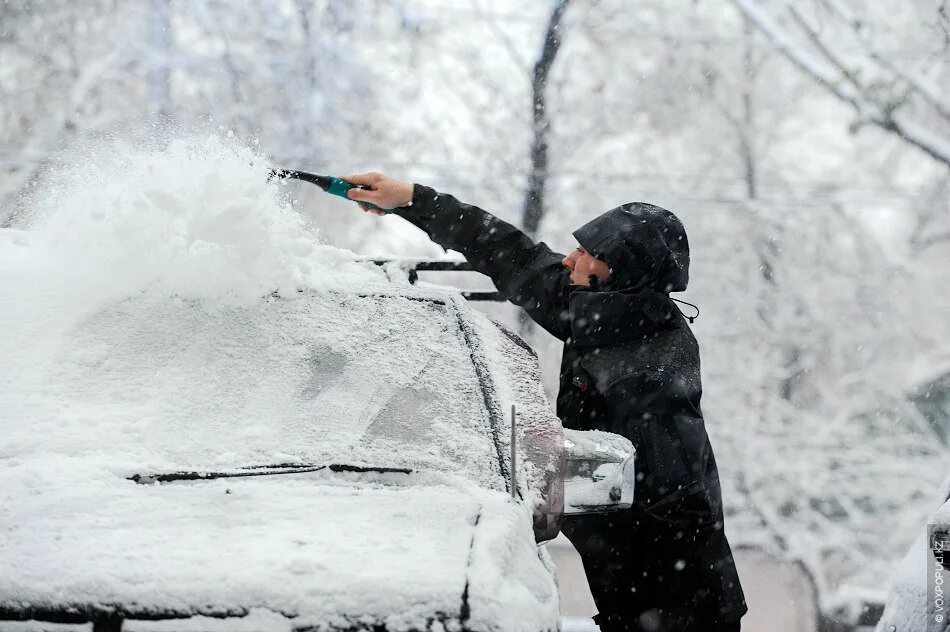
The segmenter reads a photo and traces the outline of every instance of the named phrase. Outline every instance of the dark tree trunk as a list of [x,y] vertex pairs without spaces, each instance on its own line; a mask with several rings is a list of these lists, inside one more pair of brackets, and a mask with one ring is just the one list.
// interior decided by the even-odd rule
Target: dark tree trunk
[[[531,168],[523,205],[523,230],[532,238],[536,236],[545,211],[544,198],[545,186],[548,175],[548,135],[551,127],[546,108],[546,92],[548,76],[561,44],[560,29],[562,19],[570,0],[556,0],[545,32],[540,54],[534,66],[532,80],[532,93],[533,137],[531,149]],[[519,322],[522,335],[527,338],[532,330],[532,322],[525,311],[520,311]]]
[[546,90],[549,73],[561,44],[560,29],[561,21],[570,0],[556,0],[545,33],[541,52],[534,66],[532,84],[533,130],[534,134],[531,149],[531,170],[523,207],[523,227],[526,233],[533,237],[536,235],[545,211],[544,200],[544,193],[548,172],[548,138],[550,123],[546,108]]

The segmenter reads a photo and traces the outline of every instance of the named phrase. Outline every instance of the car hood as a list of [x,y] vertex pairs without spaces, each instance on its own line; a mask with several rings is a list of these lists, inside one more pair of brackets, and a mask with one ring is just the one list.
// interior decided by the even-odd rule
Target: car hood
[[530,511],[501,493],[461,484],[410,485],[335,476],[332,482],[322,473],[140,485],[111,475],[92,480],[85,476],[80,487],[48,470],[41,474],[26,472],[10,477],[3,500],[5,518],[0,540],[0,607],[7,611],[103,613],[116,612],[131,618],[202,615],[243,617],[251,608],[266,608],[293,618],[295,628],[347,629],[366,623],[404,629],[428,629],[433,620],[463,622],[468,629],[519,629],[502,620],[506,611],[526,611],[533,630],[556,628],[557,598],[552,578],[537,555],[531,535]]

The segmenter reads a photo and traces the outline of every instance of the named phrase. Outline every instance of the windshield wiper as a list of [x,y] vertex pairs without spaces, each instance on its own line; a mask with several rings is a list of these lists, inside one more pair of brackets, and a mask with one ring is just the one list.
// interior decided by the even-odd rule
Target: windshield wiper
[[265,476],[316,472],[327,469],[333,472],[361,472],[410,474],[412,470],[408,468],[372,466],[363,466],[344,464],[337,464],[321,465],[285,463],[243,467],[238,471],[221,472],[209,471],[183,471],[167,473],[141,474],[136,474],[126,479],[139,484],[151,484],[178,481],[211,480],[221,478],[231,478]]

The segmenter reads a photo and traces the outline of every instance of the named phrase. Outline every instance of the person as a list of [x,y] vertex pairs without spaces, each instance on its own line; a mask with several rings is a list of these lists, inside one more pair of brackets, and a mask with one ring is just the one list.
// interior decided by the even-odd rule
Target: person
[[562,528],[581,556],[598,612],[595,619],[602,631],[697,632],[737,631],[747,608],[724,526],[718,471],[700,407],[701,388],[698,346],[685,317],[668,294],[685,290],[688,282],[689,248],[684,226],[672,212],[647,203],[629,203],[608,211],[573,232],[579,246],[566,256],[552,252],[545,243],[534,243],[525,233],[483,210],[425,186],[371,173],[343,178],[366,189],[351,189],[348,195],[369,212],[381,215],[386,208],[418,227],[443,248],[459,251],[476,271],[488,275],[503,294],[552,335],[564,341],[556,412],[566,428],[615,432],[628,437],[637,448],[634,506],[621,514],[569,517]]

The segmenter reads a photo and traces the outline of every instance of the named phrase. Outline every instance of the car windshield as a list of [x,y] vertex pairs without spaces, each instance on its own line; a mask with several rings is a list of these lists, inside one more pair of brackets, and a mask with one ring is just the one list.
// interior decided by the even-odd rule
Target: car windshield
[[229,306],[145,293],[94,314],[75,327],[51,371],[52,400],[67,402],[56,421],[72,439],[69,450],[104,450],[118,455],[139,454],[142,467],[155,469],[214,470],[282,463],[343,463],[366,466],[403,467],[461,474],[488,485],[497,478],[498,464],[481,387],[454,306],[435,301],[396,296],[302,293],[290,298],[270,297],[250,306]]

